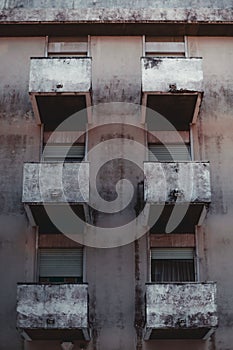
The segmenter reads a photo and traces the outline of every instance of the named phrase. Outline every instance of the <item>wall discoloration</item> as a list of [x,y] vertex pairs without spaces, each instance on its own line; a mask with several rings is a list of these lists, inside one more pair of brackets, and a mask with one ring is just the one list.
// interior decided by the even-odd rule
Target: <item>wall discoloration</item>
[[142,70],[142,92],[170,92],[170,85],[176,85],[176,91],[196,91],[201,92],[203,89],[203,81],[202,58],[159,58],[161,59],[153,58],[141,58]]
[[81,203],[89,201],[89,163],[51,163],[45,162],[47,163],[27,163],[24,165],[23,194],[22,201],[25,203],[40,203],[44,202],[53,203],[62,203],[66,202]]
[[[91,49],[93,69],[92,92],[94,105],[104,101],[104,105],[99,104],[93,111],[93,125],[98,125],[88,133],[89,162],[94,166],[97,161],[104,164],[96,176],[94,172],[95,166],[90,171],[91,185],[95,184],[99,192],[111,206],[111,201],[116,198],[116,184],[122,178],[127,177],[137,189],[137,183],[142,180],[142,172],[135,168],[130,161],[124,160],[128,143],[136,139],[144,144],[144,134],[139,126],[140,116],[137,106],[133,105],[129,109],[126,103],[140,103],[141,78],[140,73],[140,57],[142,53],[142,41],[140,37],[91,37]],[[134,244],[132,243],[121,247],[102,249],[87,248],[87,255],[88,266],[87,271],[87,280],[89,284],[91,318],[93,326],[93,339],[88,348],[95,350],[119,349],[123,350],[134,349],[136,336],[134,325],[135,297]],[[135,216],[135,205],[138,197],[134,195],[130,205],[119,213],[108,214],[100,211],[95,213],[95,226],[100,227],[118,227],[122,225],[122,220],[131,221]],[[110,140],[110,146],[105,148],[105,152],[97,152],[98,158],[92,152],[96,146],[105,142]],[[98,204],[93,191],[90,191],[90,200]],[[124,186],[119,186],[119,197],[124,193]],[[139,127],[130,127],[126,122],[132,122]],[[108,102],[127,102],[121,104],[108,104]],[[143,157],[139,156],[142,165]],[[105,165],[105,159],[110,160]],[[108,232],[111,236],[111,228]]]
[[216,294],[216,285],[213,283],[192,283],[170,284],[150,284],[146,286],[146,327],[155,329],[184,328],[207,328],[216,327],[218,323],[217,315]]
[[147,71],[147,69],[151,69],[155,67],[158,69],[159,69],[159,66],[162,61],[162,59],[156,58],[151,58],[149,57],[143,60],[144,67]]
[[[93,104],[112,102],[140,103],[140,87],[141,83],[140,68],[140,58],[142,54],[142,41],[140,37],[108,37],[110,36],[100,37],[91,37],[91,50],[93,69],[92,83],[93,93]],[[124,107],[119,107],[119,111],[116,113],[119,119]],[[99,118],[102,115],[98,115],[95,121],[95,116],[93,116],[93,122],[100,122]]]
[[[149,350],[156,348],[163,350],[173,349],[208,350],[229,350],[233,342],[232,325],[232,267],[230,263],[232,259],[232,219],[233,215],[232,202],[233,191],[230,175],[233,171],[232,150],[232,71],[229,67],[229,59],[232,55],[232,38],[188,38],[190,56],[203,56],[204,88],[205,94],[201,112],[193,133],[195,148],[195,159],[210,159],[212,202],[203,230],[198,230],[199,245],[203,243],[201,235],[205,235],[204,249],[199,251],[201,264],[201,279],[218,280],[219,327],[211,343],[178,341],[152,341],[143,343],[143,348]],[[25,217],[20,211],[23,161],[38,161],[39,153],[39,128],[36,126],[28,96],[28,79],[30,56],[44,55],[44,38],[22,39],[1,39],[0,52],[3,61],[0,68],[1,82],[0,103],[2,142],[1,165],[3,175],[4,173],[1,194],[4,198],[1,204],[8,216],[1,215],[1,263],[2,275],[6,275],[6,266],[8,266],[7,277],[0,292],[2,317],[1,322],[1,349],[6,350],[13,350],[20,347],[21,343],[15,329],[15,283],[20,280],[33,281],[35,242],[33,230],[29,227]],[[130,246],[109,250],[110,251],[87,248],[87,278],[90,282],[91,318],[94,327],[93,340],[87,349],[110,349],[112,345],[117,349],[133,349],[135,345],[134,313],[135,309],[135,290],[141,297],[143,280],[147,271],[147,264],[144,245],[140,245],[140,289],[135,289],[135,274],[134,246]],[[183,19],[190,21],[221,19],[224,15],[224,20],[232,18],[232,11],[202,11],[201,17],[195,16],[195,11],[183,11]],[[91,9],[86,11],[87,17],[82,17],[84,12],[79,11],[80,18],[93,18],[97,13],[102,15],[96,21],[102,22],[112,18],[117,21],[124,21],[124,11],[112,11],[109,15],[103,10],[95,12]],[[51,18],[55,15],[46,10],[40,18],[41,12],[36,10],[28,14],[17,9],[17,13],[13,11],[10,15],[11,19],[44,18]],[[44,348],[55,349],[59,348],[59,342],[35,342],[25,344],[25,348],[32,350]],[[109,98],[117,95],[117,90],[123,87],[118,80],[117,84],[109,85]],[[138,100],[139,95],[133,94],[133,88],[129,94],[121,89],[121,98]],[[64,11],[63,18],[74,18],[77,14],[68,11]],[[138,20],[147,14],[145,10],[141,15],[136,11],[132,20]],[[111,80],[112,60],[109,60],[108,73]],[[178,14],[171,10],[168,18],[177,18]],[[140,76],[134,89],[140,91]],[[152,13],[150,18],[159,14],[160,10]],[[162,11],[165,21],[168,12]],[[132,55],[137,63],[139,57]],[[122,14],[114,19],[115,13]],[[130,68],[129,64],[124,66],[126,70]],[[106,85],[100,86],[104,91]],[[99,99],[97,86],[96,95]],[[125,16],[129,19],[127,10]],[[75,343],[77,349],[80,344]],[[16,151],[15,155],[10,151]]]
[[37,38],[23,38],[13,39],[1,38],[0,43],[0,56],[1,60],[0,77],[1,84],[0,87],[0,118],[12,126],[16,131],[19,127],[22,131],[22,123],[24,123],[25,127],[31,128],[35,128],[33,113],[28,93],[29,75],[30,57],[44,55],[45,38],[41,37]]
[[33,7],[31,5],[23,7],[12,4],[11,8],[1,4],[0,21],[4,23],[16,22],[75,22],[73,21],[88,23],[122,23],[127,22],[138,23],[153,22],[151,23],[162,22],[186,22],[184,23],[211,22],[219,23],[228,22],[232,22],[232,7],[223,5],[219,3],[216,7],[212,6],[208,7],[203,3],[201,7],[197,6],[197,8],[185,6],[180,7],[176,6],[167,7],[164,3],[158,2],[156,7],[154,1],[152,6],[144,2],[137,8],[132,9],[127,2],[124,6],[111,5],[105,0],[104,6],[94,6],[93,2],[89,7],[86,3],[85,6],[78,6],[71,8],[71,3],[67,0],[63,4],[63,8],[59,7],[59,1],[56,6],[48,3],[44,6],[37,2],[37,5]]
[[[20,284],[17,288],[17,327],[21,329],[73,329],[88,328],[88,286],[84,284],[80,285],[76,284],[57,284],[53,285],[35,284]],[[47,319],[54,320],[54,323],[48,323]]]
[[[123,8],[127,8],[129,5],[129,0],[74,0],[71,2],[68,0],[58,0],[55,2],[51,0],[41,0],[43,1],[35,0],[0,0],[0,7],[8,9],[15,8],[62,8],[67,8],[71,9],[76,8],[105,7],[110,8],[114,7]],[[144,8],[145,6],[158,8],[162,7],[166,4],[166,8],[197,8],[201,7],[212,8],[228,8],[230,4],[228,0],[192,0],[170,0],[166,1],[162,0],[158,1],[155,4],[154,0],[147,0],[145,3],[145,0],[135,0],[134,5],[135,8]]]
[[[202,230],[204,237],[204,251],[202,256],[201,272],[205,278],[217,281],[218,285],[217,299],[219,318],[219,326],[211,343],[210,349],[225,350],[230,348],[233,341],[232,328],[232,282],[233,277],[232,266],[228,263],[232,260],[233,239],[232,241],[233,209],[232,203],[233,193],[232,184],[228,177],[233,173],[232,148],[232,106],[233,100],[229,96],[228,92],[232,90],[232,85],[233,73],[228,64],[233,54],[233,39],[224,37],[207,38],[193,37],[188,39],[189,52],[191,56],[203,56],[204,86],[204,98],[201,110],[200,117],[197,122],[197,131],[194,135],[197,142],[197,157],[201,157],[210,161],[211,171],[211,177],[212,199],[209,212]],[[201,233],[199,233],[199,240],[201,241]]]
[[34,58],[35,59],[31,59],[30,75],[29,86],[29,92],[41,93],[52,92],[72,92],[70,93],[79,92],[89,92],[91,87],[91,58],[42,58],[38,59]]
[[[0,209],[1,213],[23,213],[24,211],[22,207],[21,198],[21,190],[20,181],[22,184],[22,180],[23,167],[22,163],[32,155],[35,148],[34,141],[34,137],[27,134],[26,135],[25,130],[21,133],[17,134],[10,134],[0,135],[0,145],[1,143],[0,156],[1,166],[6,169],[11,169],[11,175],[4,172],[1,173],[1,182],[0,186],[1,196],[1,200]],[[24,128],[29,131],[30,130],[29,126]],[[4,127],[2,131],[4,133]],[[35,135],[38,133],[36,131]]]
[[135,303],[135,318],[134,323],[136,331],[137,337],[136,349],[138,350],[142,349],[142,337],[144,324],[145,320],[144,305],[144,299],[143,290],[141,286],[140,264],[140,245],[138,240],[134,242],[135,252]]
[[22,206],[22,187],[23,161],[39,161],[40,128],[35,123],[28,93],[29,70],[30,56],[39,56],[44,54],[44,38],[33,37],[35,38],[0,39],[0,57],[1,61],[0,70],[0,145],[0,171],[1,175],[0,188],[1,197],[0,212],[0,275],[5,277],[5,287],[0,289],[1,308],[0,323],[0,348],[6,350],[23,349],[23,344],[15,328],[16,312],[16,283],[20,281],[32,281],[34,276],[35,240],[35,231],[29,224]]
[[210,176],[209,163],[193,162],[167,163],[147,162],[144,165],[145,182],[144,199],[150,203],[157,203],[157,204],[166,202],[187,203],[191,202],[198,203],[209,203],[211,199]]

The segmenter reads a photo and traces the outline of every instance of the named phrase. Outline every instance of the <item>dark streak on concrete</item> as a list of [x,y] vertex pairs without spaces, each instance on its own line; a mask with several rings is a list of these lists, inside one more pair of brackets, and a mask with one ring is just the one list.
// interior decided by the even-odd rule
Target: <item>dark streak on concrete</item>
[[147,57],[147,59],[144,64],[145,69],[149,69],[154,68],[154,67],[158,69],[160,64],[161,64],[162,60],[160,59],[151,58]]
[[136,331],[137,339],[136,350],[141,350],[142,348],[142,339],[144,323],[143,302],[144,302],[143,298],[143,294],[140,283],[140,261],[139,246],[139,242],[137,239],[134,244],[135,250],[135,317],[134,324]]

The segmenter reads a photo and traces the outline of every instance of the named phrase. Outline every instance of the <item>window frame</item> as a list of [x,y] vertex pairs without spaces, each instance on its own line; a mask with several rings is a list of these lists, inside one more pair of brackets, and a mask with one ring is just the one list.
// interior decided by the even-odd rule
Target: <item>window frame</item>
[[[188,46],[188,38],[189,37],[180,35],[181,36],[148,36],[144,35],[142,39],[143,43],[142,48],[143,46],[143,50],[142,55],[145,57],[189,57]],[[152,51],[154,45],[155,48],[157,47],[157,51]],[[171,47],[169,47],[169,43],[171,43]],[[162,50],[163,45],[164,46],[164,50]],[[174,44],[177,44],[177,48],[175,47],[176,45]],[[172,48],[173,46],[174,50],[173,52]]]
[[[75,284],[81,283],[85,283],[86,277],[86,270],[85,266],[86,260],[86,256],[85,247],[81,246],[79,247],[48,247],[50,248],[42,247],[38,247],[36,257],[36,262],[37,266],[36,271],[36,279],[37,283],[46,284],[51,284],[62,283],[66,284],[70,283]],[[82,273],[80,277],[80,281],[78,281],[79,277],[71,276],[56,276],[40,277],[40,251],[43,250],[47,250],[45,249],[53,250],[51,249],[69,250],[73,250],[77,249],[82,250],[82,254],[81,263],[82,263],[81,270]],[[49,278],[65,278],[73,278],[77,278],[77,280],[73,282],[68,282],[64,281],[58,282],[54,281],[49,281]],[[48,278],[48,281],[40,281],[40,278]]]
[[[197,282],[197,265],[196,248],[194,247],[150,247],[150,263],[149,270],[150,282],[155,283],[182,283]],[[152,260],[156,260],[152,258],[153,250],[162,250],[166,251],[184,250],[182,251],[188,250],[192,250],[193,254],[193,280],[187,281],[156,281],[152,280]],[[165,258],[162,260],[166,260],[171,261],[176,259],[171,259]],[[192,260],[190,259],[184,259],[181,258],[176,260]],[[161,260],[163,259],[156,259],[159,260]]]

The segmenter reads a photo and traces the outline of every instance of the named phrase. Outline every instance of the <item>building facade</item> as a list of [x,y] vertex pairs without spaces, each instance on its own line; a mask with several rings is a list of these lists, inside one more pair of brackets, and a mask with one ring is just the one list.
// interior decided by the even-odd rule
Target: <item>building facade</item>
[[103,350],[150,350],[155,349],[230,350],[232,346],[232,255],[233,193],[231,177],[233,171],[232,138],[233,76],[232,63],[233,53],[233,3],[228,0],[144,1],[138,0],[131,4],[127,0],[67,1],[28,1],[0,1],[0,139],[1,178],[0,207],[0,265],[2,281],[0,289],[0,350],[74,349]]

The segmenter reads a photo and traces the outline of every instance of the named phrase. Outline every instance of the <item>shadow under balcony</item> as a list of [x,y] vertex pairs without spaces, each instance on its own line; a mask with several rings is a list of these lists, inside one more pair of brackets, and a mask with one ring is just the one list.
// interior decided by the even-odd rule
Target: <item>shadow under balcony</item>
[[90,340],[90,331],[88,321],[88,286],[85,284],[18,284],[17,289],[17,327],[23,337],[27,340],[62,340],[66,339],[69,341],[76,340]]
[[141,60],[142,76],[142,105],[149,108],[143,110],[142,123],[146,121],[149,131],[160,130],[170,130],[170,126],[162,121],[155,112],[161,115],[172,124],[175,129],[181,131],[188,131],[191,124],[195,123],[198,115],[203,93],[203,81],[202,58],[182,58],[172,57],[168,58],[156,57],[143,57]]
[[34,114],[35,114],[38,124],[44,124],[44,131],[52,131],[58,127],[63,122],[72,115],[76,115],[76,119],[64,125],[60,131],[70,131],[85,130],[86,123],[90,121],[90,113],[89,109],[85,109],[91,105],[91,58],[87,57],[71,57],[55,58],[49,57],[31,58],[29,89],[29,93],[31,97]]
[[216,298],[216,284],[212,282],[202,283],[186,283],[148,283],[146,286],[146,323],[144,336],[145,340],[162,339],[207,339],[215,330],[218,324]]
[[89,162],[84,162],[80,163],[74,162],[45,162],[43,163],[25,163],[23,175],[23,193],[22,198],[29,220],[33,226],[39,226],[39,233],[70,233],[72,229],[72,220],[75,220],[76,230],[83,230],[84,224],[89,219],[88,212],[89,192]]
[[209,163],[203,162],[144,162],[144,201],[149,204],[148,223],[148,227],[151,233],[156,233],[160,234],[167,233],[195,233],[195,226],[202,224],[206,214],[206,209],[211,201],[210,174]]

